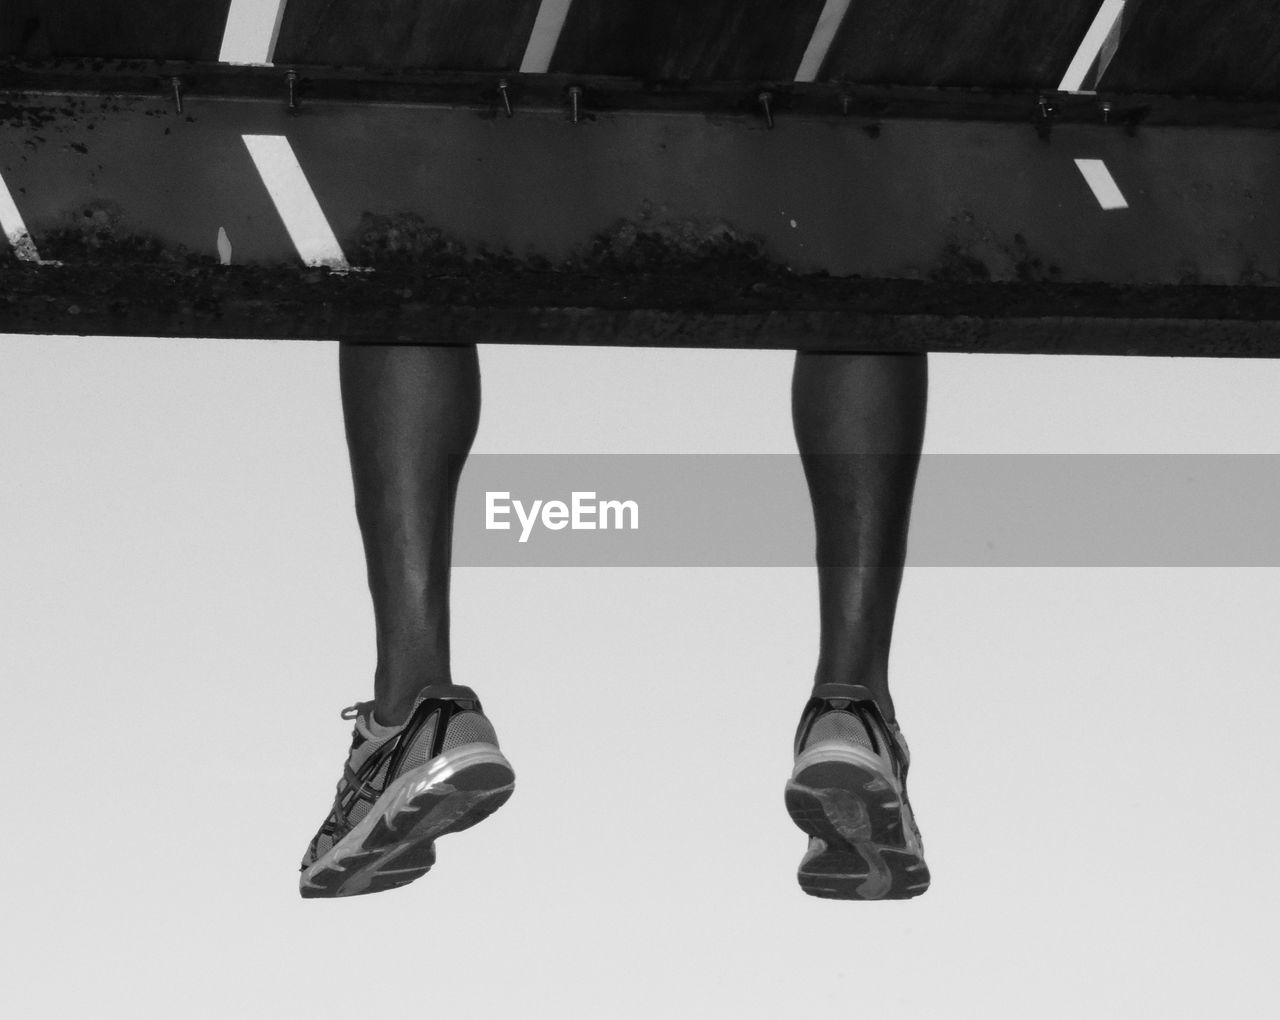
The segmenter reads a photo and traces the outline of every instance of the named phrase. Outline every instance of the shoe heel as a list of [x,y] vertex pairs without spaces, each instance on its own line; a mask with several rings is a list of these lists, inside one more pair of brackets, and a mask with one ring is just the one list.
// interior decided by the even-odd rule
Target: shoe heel
[[407,837],[417,842],[464,830],[486,818],[507,802],[514,791],[515,774],[509,762],[497,747],[491,744],[477,743],[458,746],[441,755],[428,774],[406,789],[403,804],[394,811],[399,828],[407,823],[409,830]]
[[903,899],[920,895],[928,888],[930,876],[918,847],[908,846],[904,831],[902,795],[882,773],[861,760],[858,754],[840,754],[826,758],[817,753],[799,762],[784,794],[787,810],[794,823],[810,837],[810,846],[796,876],[804,893],[821,898],[862,900]]
[[305,872],[299,885],[303,898],[355,896],[398,888],[426,874],[436,862],[435,840],[443,835],[468,829],[498,810],[514,792],[514,769],[494,744],[476,743],[451,748],[426,765],[400,777],[379,802],[376,820],[371,816],[356,826],[348,836],[350,849],[336,848]]
[[901,793],[889,777],[884,774],[873,756],[857,747],[838,746],[830,748],[814,747],[800,757],[786,789],[786,805],[793,820],[804,832],[828,841],[871,842],[891,846],[905,846]]

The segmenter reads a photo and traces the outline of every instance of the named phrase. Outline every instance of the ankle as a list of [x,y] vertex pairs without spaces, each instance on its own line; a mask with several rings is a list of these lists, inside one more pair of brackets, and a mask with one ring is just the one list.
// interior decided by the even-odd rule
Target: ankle
[[404,683],[380,685],[375,681],[375,691],[373,717],[375,723],[386,726],[399,726],[407,720],[421,692],[427,687],[442,684],[452,684],[452,679],[447,675],[443,677],[433,676],[425,680],[420,679],[412,683]]
[[896,720],[895,707],[888,688],[887,678],[876,676],[868,676],[856,673],[836,677],[820,674],[815,677],[813,687],[816,688],[824,684],[852,684],[865,689],[871,696],[886,721],[892,723]]
[[402,705],[398,704],[385,707],[376,702],[371,714],[371,720],[375,726],[385,728],[397,728],[406,722],[412,707],[412,702]]

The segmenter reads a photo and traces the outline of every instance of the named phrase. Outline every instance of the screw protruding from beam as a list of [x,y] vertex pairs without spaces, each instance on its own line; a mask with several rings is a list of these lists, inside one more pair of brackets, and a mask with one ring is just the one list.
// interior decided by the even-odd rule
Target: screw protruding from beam
[[1108,101],[1104,101],[1100,103],[1100,108],[1104,124],[1109,124],[1109,118],[1113,108],[1112,102]]
[[765,90],[760,92],[757,97],[759,103],[768,127],[771,131],[774,126],[774,121],[772,111],[772,103],[774,96],[773,92]]
[[514,116],[509,91],[509,84],[506,78],[499,80],[497,87],[506,117],[510,118]]
[[580,124],[582,117],[582,104],[583,90],[581,86],[573,85],[568,88],[568,93],[571,104],[571,119],[574,124]]
[[1037,108],[1035,114],[1035,128],[1040,138],[1045,142],[1050,141],[1053,119],[1058,113],[1057,107],[1044,95],[1039,95],[1037,99]]
[[296,89],[298,78],[297,71],[290,70],[285,74],[288,91],[288,107],[291,112],[298,108]]
[[182,82],[180,77],[175,76],[170,78],[170,83],[177,114],[183,114]]

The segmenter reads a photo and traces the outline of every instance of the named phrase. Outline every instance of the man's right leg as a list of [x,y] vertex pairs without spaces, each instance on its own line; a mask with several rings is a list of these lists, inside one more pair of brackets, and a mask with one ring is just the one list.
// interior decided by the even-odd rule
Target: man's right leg
[[424,874],[435,861],[434,839],[472,826],[503,804],[513,791],[514,776],[474,690],[452,683],[449,659],[449,588],[454,505],[461,471],[479,425],[480,383],[476,347],[356,346],[340,345],[340,380],[357,515],[364,545],[378,636],[373,700],[352,705],[342,716],[355,722],[351,748],[332,809],[304,855],[300,887],[303,897],[347,896],[396,888]]

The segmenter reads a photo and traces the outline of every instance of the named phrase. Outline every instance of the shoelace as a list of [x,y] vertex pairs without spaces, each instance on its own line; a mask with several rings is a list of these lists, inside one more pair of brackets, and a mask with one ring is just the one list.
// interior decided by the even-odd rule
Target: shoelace
[[[343,807],[343,800],[348,792],[355,790],[357,800],[364,786],[350,766],[350,758],[343,765],[343,773],[336,785],[335,797],[329,820],[333,822],[336,831],[340,831],[348,825],[347,811]],[[373,701],[355,703],[341,710],[340,717],[347,721],[355,720],[363,713],[367,719],[372,711]]]

